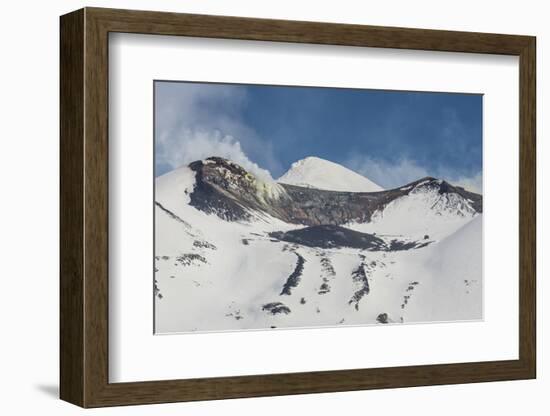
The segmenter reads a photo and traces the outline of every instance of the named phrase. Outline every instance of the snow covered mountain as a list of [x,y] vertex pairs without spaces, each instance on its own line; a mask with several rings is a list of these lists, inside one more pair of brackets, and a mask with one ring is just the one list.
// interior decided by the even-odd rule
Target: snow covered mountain
[[424,178],[396,189],[373,192],[332,191],[277,182],[262,181],[235,163],[222,158],[212,157],[173,171],[156,179],[155,224],[155,332],[162,333],[340,325],[356,325],[481,319],[481,248],[482,196],[434,178]]
[[442,216],[446,211],[459,217],[481,211],[481,196],[433,178],[425,178],[400,188],[376,192],[353,192],[331,191],[280,183],[269,183],[263,182],[236,164],[223,158],[214,157],[192,163],[188,166],[195,174],[196,181],[190,195],[190,205],[206,213],[213,213],[223,219],[233,221],[249,221],[255,218],[272,217],[291,224],[316,225],[343,225],[349,223],[369,223],[373,215],[380,216],[388,205],[403,204],[403,201],[415,200],[411,207],[403,207],[409,211],[416,206],[416,212],[408,212],[405,220],[409,222],[416,217],[420,220],[426,215]]
[[306,187],[337,191],[362,192],[373,192],[382,191],[383,188],[361,175],[338,164],[316,157],[307,157],[292,164],[291,168],[283,175],[278,180],[278,182],[288,184]]

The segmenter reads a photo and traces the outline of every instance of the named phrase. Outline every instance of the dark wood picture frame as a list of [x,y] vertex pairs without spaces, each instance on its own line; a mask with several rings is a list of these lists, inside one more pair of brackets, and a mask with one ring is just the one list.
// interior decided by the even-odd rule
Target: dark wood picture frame
[[[536,169],[535,165],[536,41],[534,37],[522,36],[305,22],[93,8],[86,8],[62,16],[60,20],[60,85],[61,194],[60,291],[60,395],[62,399],[83,407],[91,407],[326,392],[524,379],[536,378]],[[298,373],[123,383],[109,383],[108,372],[108,41],[109,32],[114,32],[339,45],[509,55],[519,56],[520,73],[519,92],[520,215],[519,290],[519,359],[515,360]]]

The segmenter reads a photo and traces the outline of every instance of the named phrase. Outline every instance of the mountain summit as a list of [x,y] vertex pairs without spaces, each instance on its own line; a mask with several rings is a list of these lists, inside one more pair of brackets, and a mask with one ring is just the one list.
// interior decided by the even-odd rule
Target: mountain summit
[[[337,191],[308,186],[293,185],[281,182],[265,183],[234,162],[220,157],[212,157],[193,162],[189,166],[194,183],[186,190],[185,195],[189,200],[189,205],[207,214],[214,214],[223,220],[252,222],[259,218],[280,220],[287,224],[314,226],[320,225],[371,224],[384,224],[384,228],[398,228],[418,224],[422,222],[468,218],[482,211],[482,196],[468,192],[436,178],[424,178],[399,188],[373,192]],[[157,201],[164,205],[164,201],[170,199],[175,190],[163,185],[172,175],[168,174],[157,179]],[[348,173],[356,174],[338,165],[312,157],[305,165],[320,167],[324,164],[334,165]],[[392,218],[391,224],[386,224],[388,218]],[[330,171],[326,178],[331,178]],[[344,179],[341,184],[347,183]]]
[[316,157],[307,157],[292,164],[291,168],[277,180],[278,182],[293,185],[335,191],[358,192],[374,192],[383,191],[383,188],[378,185],[367,178],[339,164]]

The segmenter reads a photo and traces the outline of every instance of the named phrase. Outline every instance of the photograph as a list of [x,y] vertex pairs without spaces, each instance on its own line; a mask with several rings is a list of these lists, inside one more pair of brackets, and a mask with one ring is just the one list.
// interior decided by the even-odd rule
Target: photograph
[[364,325],[470,321],[483,319],[482,226],[482,94],[477,94],[187,82],[154,81],[154,334]]

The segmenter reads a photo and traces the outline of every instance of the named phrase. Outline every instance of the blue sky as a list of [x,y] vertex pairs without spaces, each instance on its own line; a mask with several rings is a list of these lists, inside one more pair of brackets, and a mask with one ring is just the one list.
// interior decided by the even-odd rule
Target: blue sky
[[339,163],[368,177],[385,188],[397,187],[426,175],[439,177],[476,191],[481,192],[482,150],[482,95],[350,89],[192,83],[157,81],[155,85],[155,122],[156,176],[194,160],[214,155],[231,158],[252,171],[278,178],[296,161],[308,156],[316,156]]

